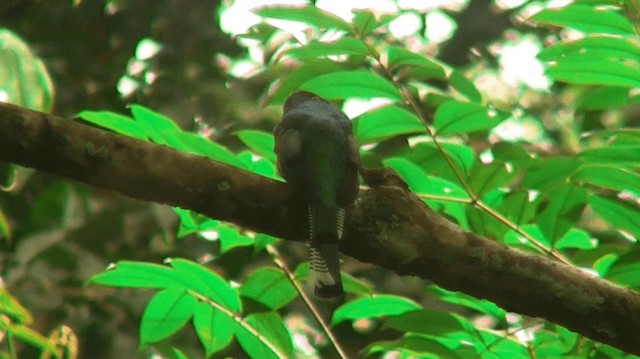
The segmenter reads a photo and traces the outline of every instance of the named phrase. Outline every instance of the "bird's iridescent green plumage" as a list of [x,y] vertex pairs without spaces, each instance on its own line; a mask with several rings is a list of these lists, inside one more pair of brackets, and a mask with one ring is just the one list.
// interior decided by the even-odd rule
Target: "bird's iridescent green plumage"
[[289,97],[285,103],[282,122],[275,129],[275,149],[278,159],[278,169],[289,184],[309,205],[310,244],[311,250],[311,265],[316,275],[315,294],[320,297],[334,297],[342,294],[342,287],[339,270],[338,241],[342,236],[342,225],[344,221],[345,210],[354,200],[358,191],[357,175],[359,164],[358,148],[352,133],[351,123],[347,117],[324,100],[309,92],[296,92]]

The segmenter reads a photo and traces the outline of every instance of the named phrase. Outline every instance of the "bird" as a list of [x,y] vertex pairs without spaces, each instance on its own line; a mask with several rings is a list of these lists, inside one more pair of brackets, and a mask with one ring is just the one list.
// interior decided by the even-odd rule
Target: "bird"
[[314,283],[314,295],[319,298],[328,299],[344,296],[340,272],[340,260],[337,245],[343,234],[346,210],[354,201],[358,192],[358,173],[360,166],[360,160],[357,142],[353,134],[351,122],[345,114],[317,95],[306,91],[298,91],[291,94],[284,103],[282,120],[274,129],[274,151],[277,157],[277,167],[279,172],[292,189],[294,194],[302,197],[308,208],[309,243],[311,275]]

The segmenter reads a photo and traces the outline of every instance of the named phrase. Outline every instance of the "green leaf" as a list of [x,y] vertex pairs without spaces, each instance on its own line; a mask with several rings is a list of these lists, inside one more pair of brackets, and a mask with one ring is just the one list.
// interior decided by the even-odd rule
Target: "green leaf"
[[635,35],[634,27],[625,17],[610,10],[599,9],[589,6],[576,4],[554,9],[545,9],[532,16],[531,20],[541,23],[559,26],[568,27],[586,33],[596,33],[626,35]]
[[630,146],[610,146],[604,147],[588,148],[579,153],[579,158],[583,159],[585,163],[592,163],[609,164],[616,163],[622,165],[626,165],[640,167],[640,145]]
[[556,80],[575,84],[586,85],[599,85],[621,87],[640,87],[640,64],[636,62],[625,62],[612,59],[603,60],[593,59],[595,60],[581,61],[570,60],[564,61],[560,61],[555,64],[548,67],[547,74],[551,76]]
[[577,170],[581,163],[574,158],[557,157],[546,159],[532,159],[522,163],[525,167],[524,176],[522,184],[527,188],[544,190],[558,186],[560,184],[566,183],[566,179],[572,175]]
[[402,134],[417,133],[424,133],[425,129],[424,126],[415,114],[405,109],[398,106],[390,105],[371,110],[363,114],[354,120],[355,130],[356,137],[361,144],[376,142]]
[[357,299],[342,305],[334,313],[331,322],[332,326],[346,320],[353,320],[369,318],[377,318],[389,316],[396,316],[410,311],[422,309],[418,304],[406,298],[392,295],[373,295],[375,296]]
[[310,80],[301,85],[301,89],[309,91],[327,99],[366,98],[387,98],[393,100],[397,100],[401,99],[400,93],[391,83],[379,76],[369,71],[357,70],[351,71],[342,71],[321,75]]
[[614,228],[618,228],[627,231],[637,239],[640,239],[640,208],[629,203],[611,200],[597,195],[593,195],[589,197],[589,206],[601,217],[611,224]]
[[588,196],[587,192],[584,188],[570,184],[566,184],[547,193],[548,206],[538,215],[537,220],[539,227],[546,238],[554,242],[564,235],[570,229],[580,216],[587,202]]
[[343,30],[348,32],[352,29],[348,23],[337,16],[313,6],[305,6],[301,7],[295,6],[265,6],[252,11],[257,15],[265,18],[269,18],[299,22],[312,26],[320,28]]
[[205,350],[205,356],[208,357],[228,346],[233,338],[233,334],[234,320],[213,308],[210,304],[203,302],[197,302],[193,314],[193,324],[197,335]]
[[628,287],[640,287],[640,251],[637,246],[629,252],[618,258],[618,260],[613,263],[606,274],[605,278]]
[[511,192],[506,195],[502,204],[499,208],[502,214],[506,215],[510,220],[519,225],[528,223],[535,217],[537,208],[540,201],[531,194],[526,190],[519,190],[521,191]]
[[629,190],[640,194],[640,175],[625,169],[616,166],[596,164],[585,164],[578,169],[572,177],[573,181],[584,182],[599,187],[620,191]]
[[587,57],[593,59],[615,59],[640,61],[640,44],[634,38],[614,36],[588,36],[581,39],[570,41],[561,42],[547,48],[538,53],[537,58],[543,61],[556,61],[573,57],[579,59]]
[[175,288],[166,289],[156,294],[150,301],[144,311],[141,319],[140,328],[140,340],[141,346],[159,341],[170,336],[178,330],[191,319],[196,302],[194,297],[186,293],[184,289]]
[[85,121],[109,130],[124,135],[142,140],[146,140],[147,136],[143,128],[130,117],[107,111],[83,111],[75,115]]
[[570,228],[561,238],[555,242],[554,249],[576,249],[589,250],[597,248],[598,243],[597,239],[592,238],[587,232],[574,228]]
[[624,106],[636,101],[630,98],[630,89],[622,87],[593,87],[588,89],[583,93],[581,94],[576,103],[576,109],[584,111],[596,111],[610,109]]
[[[458,344],[442,343],[447,342],[447,338],[437,338],[413,334],[408,334],[397,340],[391,341],[381,341],[375,342],[366,347],[364,351],[369,355],[385,353],[400,354],[399,358],[426,358],[430,359],[437,358],[473,358],[479,355],[467,345],[460,345],[461,340],[458,338]],[[463,338],[465,341],[469,338]]]
[[468,183],[475,192],[476,194],[481,195],[505,185],[511,181],[517,174],[513,167],[501,162],[491,162],[493,163],[485,164],[478,163],[470,170],[468,177]]
[[160,133],[165,144],[180,150],[200,155],[219,162],[224,163],[240,168],[245,169],[245,166],[228,149],[201,136],[194,133],[184,132],[161,131]]
[[419,195],[435,196],[444,198],[443,200],[429,199],[424,199],[425,203],[434,210],[443,212],[449,215],[465,228],[469,227],[464,204],[446,200],[446,196],[459,200],[464,200],[469,199],[467,192],[461,187],[455,183],[449,181],[440,177],[427,175],[425,171],[418,166],[404,158],[392,158],[382,161],[384,165],[393,169],[402,177],[412,191]]
[[270,95],[267,102],[269,104],[283,104],[289,95],[299,89],[302,84],[312,79],[325,74],[340,71],[344,69],[342,65],[339,63],[325,59],[313,59],[311,60],[307,60],[300,66],[292,71],[285,77],[277,82],[270,90]]
[[[254,313],[245,318],[246,322],[255,329],[262,339],[257,337],[238,324],[236,324],[234,330],[238,343],[249,357],[256,359],[269,358],[289,358],[293,357],[293,347],[289,333],[284,325],[282,318],[276,312],[266,312],[264,313]],[[274,353],[268,346],[263,343],[266,341],[274,347],[277,353]]]
[[194,262],[179,258],[173,258],[169,263],[184,280],[188,283],[187,287],[219,304],[232,312],[237,313],[242,310],[240,299],[237,292],[233,289],[227,281],[216,273]]
[[131,104],[130,107],[131,112],[136,121],[142,125],[146,129],[150,128],[159,131],[181,132],[180,127],[171,119],[157,112],[138,104]]
[[219,225],[218,232],[220,244],[220,252],[225,253],[232,249],[239,247],[249,246],[255,244],[252,238],[244,234],[239,233],[236,228],[228,225]]
[[445,73],[444,69],[440,63],[422,55],[410,51],[402,47],[390,46],[386,49],[387,66],[393,69],[406,66],[411,66],[419,70],[420,78],[426,78],[445,79]]
[[446,102],[439,106],[434,116],[434,126],[438,135],[450,135],[485,130],[493,127],[499,124],[503,120],[497,112],[489,110],[485,107],[474,103],[461,102],[454,100]]
[[460,306],[476,311],[483,314],[489,315],[501,321],[506,320],[506,311],[489,301],[475,298],[469,295],[459,292],[449,291],[434,285],[428,290],[442,301],[453,305]]
[[175,358],[176,359],[189,359],[183,352],[178,349],[174,348],[172,348],[172,352]]
[[118,287],[141,288],[169,288],[174,287],[183,288],[187,288],[188,284],[186,279],[174,270],[168,267],[155,264],[125,261],[119,261],[116,265],[104,272],[94,275],[89,281],[90,284],[97,284]]
[[0,28],[0,67],[3,71],[0,80],[0,94],[4,97],[2,101],[30,109],[43,112],[50,112],[53,105],[54,89],[51,79],[43,62],[31,52],[27,44],[17,35],[9,30]]
[[242,130],[235,133],[238,137],[248,148],[272,162],[276,162],[276,156],[273,150],[274,146],[274,138],[272,134],[267,132],[255,130]]
[[465,77],[461,72],[457,70],[453,70],[449,75],[447,80],[450,86],[454,88],[458,92],[463,95],[469,100],[476,103],[482,103],[482,95],[472,82]]
[[349,37],[344,37],[337,40],[329,42],[316,41],[312,41],[305,45],[298,47],[292,48],[282,54],[282,56],[287,56],[302,60],[310,58],[324,57],[340,55],[352,55],[367,56],[369,55],[369,51],[366,45],[361,41],[357,39]]
[[396,18],[396,16],[391,14],[383,14],[376,16],[372,11],[365,9],[354,9],[353,11],[354,17],[352,21],[358,31],[360,35],[366,35],[372,32],[378,28],[387,24]]
[[279,270],[272,268],[265,267],[257,270],[250,274],[245,280],[240,288],[240,294],[245,297],[250,298],[274,310],[277,310],[285,306],[298,296],[297,292],[287,277]]
[[428,309],[423,309],[412,311],[393,317],[386,319],[384,327],[395,329],[402,332],[411,332],[425,335],[442,336],[451,332],[464,331],[464,327],[460,323],[460,319],[448,312]]

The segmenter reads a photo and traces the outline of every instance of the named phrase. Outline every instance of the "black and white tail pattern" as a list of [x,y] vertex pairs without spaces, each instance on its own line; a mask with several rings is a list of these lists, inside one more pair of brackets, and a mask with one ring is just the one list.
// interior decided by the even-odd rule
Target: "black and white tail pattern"
[[338,210],[335,232],[331,233],[317,233],[316,214],[311,205],[309,207],[309,219],[310,239],[309,243],[310,251],[310,265],[314,282],[314,293],[317,297],[324,298],[332,298],[341,296],[343,292],[340,276],[339,261],[339,255],[337,242],[342,236],[345,213],[344,209]]

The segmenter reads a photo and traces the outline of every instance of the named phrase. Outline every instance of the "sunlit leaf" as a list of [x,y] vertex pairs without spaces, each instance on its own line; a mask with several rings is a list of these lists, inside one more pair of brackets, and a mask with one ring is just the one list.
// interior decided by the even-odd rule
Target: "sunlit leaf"
[[640,208],[629,203],[625,203],[621,201],[616,201],[595,195],[589,196],[589,206],[600,216],[616,228],[626,230],[636,238],[640,240]]
[[148,139],[146,133],[142,127],[130,117],[107,111],[82,111],[75,116],[84,120],[85,121],[109,130],[124,135],[142,140]]
[[445,76],[445,71],[441,64],[429,58],[401,47],[390,46],[386,49],[387,65],[391,68],[396,68],[406,66],[411,66],[420,70],[420,77],[425,78],[443,79]]
[[300,22],[309,25],[321,28],[342,30],[347,31],[351,31],[351,25],[337,16],[313,6],[265,6],[252,11],[260,17]]
[[445,103],[438,107],[434,116],[434,126],[438,135],[448,135],[473,132],[488,129],[494,127],[502,121],[501,116],[496,111],[491,111],[485,107],[474,103],[469,103],[452,100]]
[[321,75],[340,71],[344,70],[343,65],[326,59],[314,59],[312,60],[307,60],[300,66],[287,74],[287,76],[277,81],[270,91],[269,97],[267,101],[268,104],[280,104],[284,103],[287,97],[292,93],[299,89],[302,84]]
[[242,142],[253,151],[262,156],[268,159],[274,163],[277,159],[273,150],[274,146],[274,138],[272,134],[263,131],[253,130],[242,130],[235,133]]
[[360,34],[365,35],[372,32],[378,28],[387,24],[397,17],[392,14],[384,14],[380,15],[374,14],[371,10],[365,9],[354,9],[353,12],[354,14],[353,23]]
[[104,272],[95,275],[90,279],[89,283],[118,287],[141,288],[169,288],[174,287],[187,288],[188,284],[181,275],[171,268],[160,265],[147,263],[126,261],[118,261],[116,265]]
[[144,311],[141,319],[140,328],[140,343],[142,347],[146,344],[153,343],[168,337],[177,331],[191,319],[195,307],[196,301],[194,297],[186,293],[185,290],[178,288],[166,289],[156,294],[150,301]]
[[561,59],[570,57],[574,55],[578,58],[588,57],[592,59],[633,59],[640,62],[640,42],[629,37],[609,36],[588,36],[581,39],[557,43],[541,51],[537,56],[541,61],[557,61]]
[[231,318],[216,310],[209,304],[205,302],[197,302],[193,314],[193,324],[198,337],[205,350],[206,358],[228,346],[233,338],[233,330],[234,320]]
[[342,305],[334,313],[331,322],[334,325],[346,320],[352,320],[368,318],[376,318],[390,316],[396,316],[411,311],[421,309],[420,305],[404,297],[389,295],[373,295],[375,296],[357,299]]
[[640,251],[636,248],[620,257],[610,266],[608,271],[605,276],[605,278],[628,287],[640,287]]
[[575,228],[571,228],[559,239],[555,243],[554,247],[557,249],[578,249],[589,250],[593,249],[597,247],[598,241],[590,236],[587,232]]
[[231,288],[230,284],[216,273],[194,262],[179,258],[173,258],[169,263],[176,271],[188,284],[188,288],[196,292],[205,296],[233,312],[237,312],[241,311],[241,303],[237,292]]
[[475,298],[469,295],[459,292],[449,291],[433,285],[430,289],[430,292],[437,296],[441,301],[476,311],[480,313],[490,315],[499,320],[505,320],[506,311],[489,301]]
[[369,71],[357,70],[352,71],[342,71],[321,75],[310,80],[301,85],[301,89],[312,92],[324,98],[329,99],[364,98],[386,98],[398,101],[401,97],[399,92],[390,82],[375,74]]
[[541,23],[567,27],[588,33],[618,34],[621,35],[635,35],[634,26],[623,16],[613,11],[606,9],[600,9],[589,6],[576,4],[567,6],[560,8],[550,8],[542,10],[531,17],[531,20]]
[[466,78],[461,72],[457,70],[453,70],[449,75],[447,80],[450,86],[454,88],[456,91],[463,95],[469,100],[478,103],[482,102],[482,96],[478,90],[473,83]]
[[287,56],[299,59],[334,56],[339,55],[354,55],[365,56],[369,55],[369,51],[366,45],[361,41],[357,39],[349,37],[344,37],[337,40],[330,42],[313,41],[299,47],[292,48],[284,53],[283,56]]
[[[276,312],[266,312],[262,313],[254,313],[245,318],[246,322],[257,331],[261,339],[238,324],[235,324],[234,332],[239,344],[242,348],[251,358],[258,359],[276,358],[279,356],[286,358],[293,357],[293,347],[289,333],[284,325],[282,318]],[[265,341],[271,344],[277,352],[277,354],[266,345]]]
[[288,304],[297,297],[297,292],[287,277],[279,270],[267,267],[261,268],[251,273],[245,280],[240,288],[240,294],[244,297],[250,298],[274,310],[280,309]]
[[617,60],[601,60],[596,59],[587,61],[560,61],[548,67],[547,72],[554,80],[583,85],[600,85],[622,87],[640,87],[640,64],[636,62],[625,62]]
[[354,120],[356,137],[360,143],[367,143],[379,141],[401,134],[418,133],[425,131],[424,126],[415,114],[398,106],[390,105],[392,106],[386,106],[366,112]]

